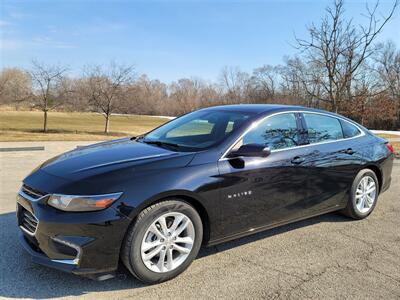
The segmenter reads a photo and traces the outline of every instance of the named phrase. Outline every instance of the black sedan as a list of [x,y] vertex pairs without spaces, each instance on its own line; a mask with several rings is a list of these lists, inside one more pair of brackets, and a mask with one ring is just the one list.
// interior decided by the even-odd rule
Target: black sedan
[[379,194],[390,188],[393,159],[393,149],[387,141],[374,135],[365,128],[344,117],[323,111],[294,106],[270,105],[234,105],[207,108],[184,115],[142,136],[105,142],[79,148],[48,160],[26,177],[17,198],[17,215],[22,244],[32,256],[34,262],[66,271],[99,279],[112,277],[121,261],[133,275],[144,282],[155,283],[171,279],[185,270],[195,258],[202,245],[212,245],[291,222],[334,211],[340,211],[353,219],[364,219],[374,210]]

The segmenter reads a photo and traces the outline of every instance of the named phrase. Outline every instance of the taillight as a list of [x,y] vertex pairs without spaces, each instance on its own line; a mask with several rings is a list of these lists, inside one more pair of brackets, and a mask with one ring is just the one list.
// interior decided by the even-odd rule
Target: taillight
[[394,153],[394,148],[393,147],[390,143],[386,143],[386,146],[391,153]]

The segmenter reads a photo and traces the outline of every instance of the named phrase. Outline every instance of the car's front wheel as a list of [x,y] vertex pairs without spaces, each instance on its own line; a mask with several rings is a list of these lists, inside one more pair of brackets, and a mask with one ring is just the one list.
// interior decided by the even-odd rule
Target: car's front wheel
[[128,231],[122,249],[121,257],[124,264],[132,274],[142,281],[149,283],[156,283],[168,280],[183,272],[191,263],[198,254],[201,244],[203,235],[203,231],[201,219],[196,210],[189,204],[183,201],[169,200],[157,203],[143,210]]
[[352,218],[357,219],[362,219],[367,217],[373,210],[375,208],[379,192],[379,183],[375,173],[369,169],[363,169],[358,173],[353,182],[348,203],[346,207],[343,211],[344,214]]

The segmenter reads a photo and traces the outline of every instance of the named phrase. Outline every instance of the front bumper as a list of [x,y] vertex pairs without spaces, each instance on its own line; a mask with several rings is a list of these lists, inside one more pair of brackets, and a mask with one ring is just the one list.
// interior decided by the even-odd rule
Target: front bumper
[[[60,270],[80,275],[90,276],[110,273],[116,270],[118,266],[120,248],[126,231],[131,221],[112,207],[96,212],[62,212],[46,204],[46,197],[35,199],[20,191],[17,197],[17,214],[18,224],[21,230],[20,235],[21,244],[32,257],[32,261],[36,263]],[[26,215],[31,218],[26,220]],[[32,216],[34,221],[32,224]]]

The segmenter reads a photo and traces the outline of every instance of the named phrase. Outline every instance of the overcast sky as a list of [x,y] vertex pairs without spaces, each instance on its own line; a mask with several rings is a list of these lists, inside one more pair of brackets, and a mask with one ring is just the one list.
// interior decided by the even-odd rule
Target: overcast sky
[[[59,63],[69,66],[72,74],[79,73],[83,65],[94,63],[107,63],[111,60],[136,66],[138,72],[168,82],[184,77],[196,76],[209,80],[215,80],[223,66],[239,66],[242,70],[250,72],[254,68],[266,64],[277,64],[282,63],[284,55],[292,55],[296,51],[291,45],[294,40],[294,33],[302,38],[306,36],[305,26],[313,22],[318,22],[330,1],[244,1],[89,1],[63,0],[35,1],[1,0],[0,9],[0,67],[29,67],[31,60],[35,59],[48,63]],[[382,33],[380,40],[391,39],[400,47],[400,9]],[[348,1],[345,4],[347,16],[354,18],[355,23],[363,21],[362,13],[365,9],[365,1]],[[393,1],[381,1],[380,12],[384,14],[388,12]]]

